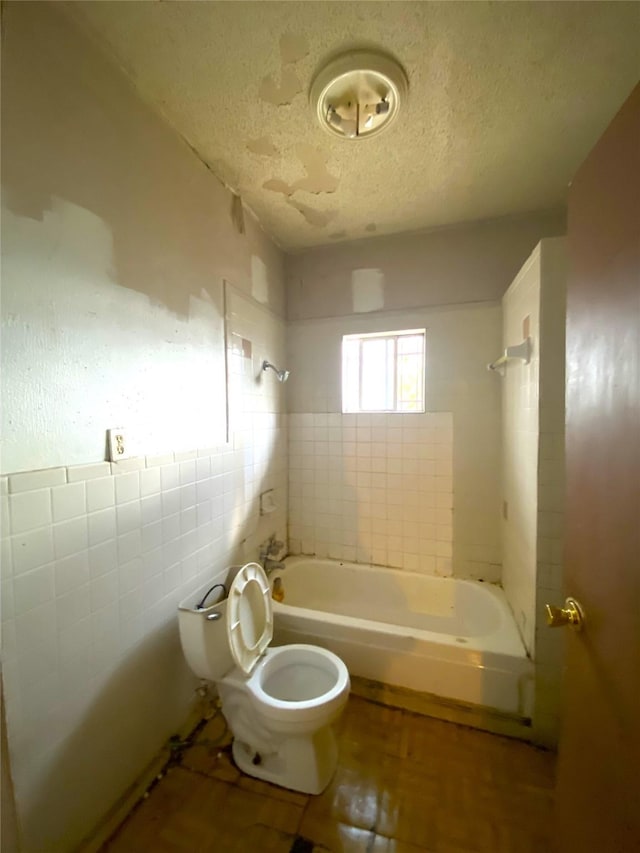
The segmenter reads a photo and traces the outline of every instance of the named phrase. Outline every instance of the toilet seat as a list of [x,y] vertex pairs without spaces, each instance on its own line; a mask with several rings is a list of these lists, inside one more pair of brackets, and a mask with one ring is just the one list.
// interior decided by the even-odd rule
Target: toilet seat
[[245,565],[239,570],[230,587],[226,615],[226,622],[229,647],[234,662],[245,675],[250,675],[269,645],[273,636],[273,612],[269,582],[261,566],[254,562]]

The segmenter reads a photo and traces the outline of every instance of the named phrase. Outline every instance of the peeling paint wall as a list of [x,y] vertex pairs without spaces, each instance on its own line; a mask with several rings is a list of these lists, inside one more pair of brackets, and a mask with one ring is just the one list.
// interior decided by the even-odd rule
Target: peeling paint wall
[[385,302],[385,276],[381,269],[357,269],[352,271],[352,289],[353,313],[362,313],[384,309]]
[[[566,231],[565,212],[560,210],[532,214],[528,216],[474,223],[419,233],[374,237],[358,241],[313,249],[287,258],[287,312],[289,319],[348,315],[357,312],[353,302],[352,279],[355,270],[378,269],[385,278],[384,310],[391,310],[500,299],[525,259],[542,237],[563,235]],[[339,232],[331,236],[338,240]]]
[[[285,361],[283,258],[252,217],[173,130],[142,103],[128,81],[52,3],[3,4],[2,244],[3,256],[3,445],[0,505],[2,512],[2,664],[11,764],[23,853],[74,851],[187,719],[196,682],[185,663],[176,627],[177,602],[238,561],[257,558],[258,544],[273,532],[285,539],[287,500],[283,386],[260,373],[261,360]],[[111,466],[105,460],[105,429],[124,426],[134,457]],[[231,282],[226,299],[229,339],[244,344],[223,352],[223,279]],[[257,495],[272,488],[278,510],[261,520]],[[230,441],[225,434],[225,354],[229,373]]]
[[[222,283],[225,278],[249,294],[259,290],[261,300],[277,313],[284,313],[282,256],[242,206],[180,140],[137,100],[124,77],[87,77],[82,87],[75,86],[79,61],[74,42],[66,59],[63,46],[72,35],[63,18],[35,3],[23,12],[9,5],[3,93],[3,368],[3,472],[103,460],[105,429],[123,426],[143,454],[215,445],[225,434],[219,398],[224,394],[222,316]],[[19,60],[16,39],[26,39],[41,58],[28,66]]]

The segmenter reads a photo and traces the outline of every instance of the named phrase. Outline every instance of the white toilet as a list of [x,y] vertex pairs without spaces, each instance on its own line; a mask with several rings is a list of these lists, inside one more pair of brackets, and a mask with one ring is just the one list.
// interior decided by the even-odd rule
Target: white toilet
[[217,683],[224,716],[234,736],[232,751],[237,766],[247,774],[293,790],[313,794],[321,793],[333,777],[337,762],[337,747],[331,724],[336,721],[346,704],[350,687],[349,674],[343,661],[330,651],[312,645],[295,644],[272,648],[268,647],[273,635],[273,618],[270,587],[262,567],[254,562],[242,567],[232,582],[227,599],[208,607],[196,609],[197,594],[179,604],[179,625],[182,647],[189,666],[198,677]]

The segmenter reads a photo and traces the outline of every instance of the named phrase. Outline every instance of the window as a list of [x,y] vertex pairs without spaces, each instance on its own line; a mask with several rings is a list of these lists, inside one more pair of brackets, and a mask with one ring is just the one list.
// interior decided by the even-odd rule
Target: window
[[346,413],[371,412],[424,412],[425,329],[362,335],[347,335],[343,337],[342,354],[342,410]]

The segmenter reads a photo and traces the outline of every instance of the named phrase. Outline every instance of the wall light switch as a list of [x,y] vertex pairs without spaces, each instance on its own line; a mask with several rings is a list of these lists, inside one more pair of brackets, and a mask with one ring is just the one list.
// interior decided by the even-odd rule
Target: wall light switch
[[116,462],[129,457],[125,431],[121,428],[112,428],[107,431],[107,442],[109,461]]

